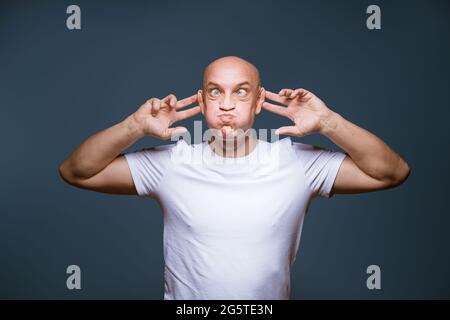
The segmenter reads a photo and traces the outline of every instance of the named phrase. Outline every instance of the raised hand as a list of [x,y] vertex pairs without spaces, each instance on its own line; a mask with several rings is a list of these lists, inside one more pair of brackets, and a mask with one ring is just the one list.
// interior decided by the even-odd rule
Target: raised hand
[[175,95],[171,94],[161,100],[157,98],[152,98],[148,100],[132,115],[135,121],[144,135],[149,135],[166,141],[175,135],[182,134],[188,130],[184,127],[179,126],[173,128],[169,127],[176,122],[193,116],[197,114],[202,110],[197,106],[181,111],[180,109],[197,102],[197,94],[193,95],[182,100],[178,101]]
[[320,132],[333,112],[325,104],[325,103],[312,93],[304,89],[298,89],[294,90],[290,89],[283,89],[277,94],[266,90],[266,99],[279,103],[284,106],[276,105],[265,101],[262,106],[265,109],[276,114],[286,117],[293,121],[294,125],[281,127],[276,130],[276,134],[282,134],[302,137],[316,132]]

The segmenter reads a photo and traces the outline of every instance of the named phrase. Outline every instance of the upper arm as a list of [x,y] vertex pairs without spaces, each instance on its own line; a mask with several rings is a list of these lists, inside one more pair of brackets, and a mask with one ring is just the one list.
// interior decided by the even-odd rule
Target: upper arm
[[118,155],[111,163],[98,173],[92,177],[86,179],[78,178],[73,178],[68,181],[65,179],[68,183],[80,188],[87,189],[99,192],[115,194],[121,194],[136,195],[137,193],[127,161],[123,155]]
[[346,156],[342,163],[336,176],[336,178],[331,191],[331,194],[348,194],[369,192],[374,191],[381,190],[393,187],[393,184],[390,182],[378,180],[368,175],[361,170],[349,156]]

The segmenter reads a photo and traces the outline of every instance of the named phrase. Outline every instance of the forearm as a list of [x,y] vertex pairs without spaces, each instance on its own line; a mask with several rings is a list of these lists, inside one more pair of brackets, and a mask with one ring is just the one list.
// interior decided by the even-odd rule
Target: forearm
[[133,119],[133,116],[130,116],[121,122],[113,126],[99,132],[90,137],[80,145],[68,159],[61,165],[60,170],[61,174],[67,179],[71,178],[82,179],[86,179],[95,175],[103,169],[109,164],[125,149],[134,143],[143,136],[139,127]]
[[409,167],[407,163],[385,143],[378,137],[366,130],[352,123],[333,111],[330,116],[325,118],[322,122],[322,128],[321,133],[347,152],[358,167],[368,175],[378,180],[393,182],[400,181],[406,177],[409,173]]

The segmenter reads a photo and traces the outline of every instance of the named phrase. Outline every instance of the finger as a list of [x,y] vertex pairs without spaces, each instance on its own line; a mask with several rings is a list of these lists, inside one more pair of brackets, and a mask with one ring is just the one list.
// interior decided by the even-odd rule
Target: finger
[[144,108],[146,112],[151,112],[152,110],[152,106],[153,100],[156,98],[151,98],[147,100],[144,104]]
[[291,93],[289,96],[290,99],[293,99],[294,98],[300,93],[301,89],[297,89],[292,92]]
[[152,106],[151,109],[151,113],[154,117],[157,114],[160,109],[161,104],[161,100],[157,99],[153,99],[155,100],[152,100],[151,105]]
[[176,108],[177,110],[187,106],[193,103],[197,102],[197,94],[191,96],[186,98],[179,101],[178,102]]
[[297,136],[299,135],[299,131],[297,127],[295,126],[284,126],[279,128],[274,132],[278,135],[290,135]]
[[265,109],[270,112],[283,116],[287,117],[287,108],[273,104],[266,102],[264,102],[262,106]]
[[268,91],[266,91],[265,97],[270,100],[274,101],[278,103],[286,105],[289,103],[289,99],[287,98],[282,97],[275,93]]
[[299,98],[300,98],[307,94],[307,90],[300,88],[298,89],[297,89],[291,94],[290,99]]
[[176,107],[177,99],[175,95],[171,94],[169,94],[169,95],[165,97],[162,101],[162,102],[167,103],[170,107],[174,108]]
[[167,139],[172,138],[178,135],[180,135],[188,131],[187,130],[185,127],[177,126],[179,127],[172,128],[168,128],[167,131],[166,137]]
[[191,117],[199,113],[200,113],[201,109],[200,106],[197,106],[186,110],[180,111],[177,112],[177,117],[176,121],[180,121]]
[[278,94],[281,96],[286,96],[286,97],[290,95],[293,91],[292,89],[283,89],[281,90],[280,90]]

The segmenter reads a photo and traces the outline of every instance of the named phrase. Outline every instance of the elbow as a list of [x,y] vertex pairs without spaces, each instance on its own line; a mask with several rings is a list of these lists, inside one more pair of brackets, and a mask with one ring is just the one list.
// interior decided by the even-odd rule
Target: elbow
[[66,161],[59,166],[59,174],[63,181],[72,186],[80,188],[86,188],[86,182],[88,178],[83,177],[76,173],[76,172],[67,161]]
[[70,183],[68,177],[68,175],[66,171],[64,163],[60,165],[58,171],[60,176],[62,180],[68,183]]
[[76,185],[75,180],[73,175],[67,167],[66,161],[60,165],[58,170],[59,172],[59,174],[63,181],[71,185]]
[[402,165],[398,168],[397,169],[393,178],[391,178],[391,187],[395,187],[399,186],[405,182],[408,178],[410,176],[411,170],[410,166],[406,163],[407,162],[402,161]]

